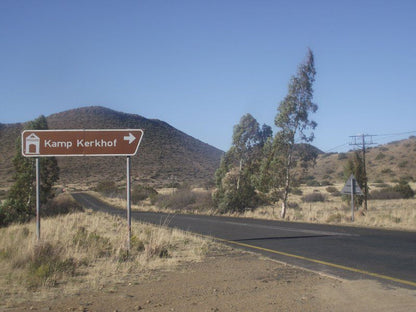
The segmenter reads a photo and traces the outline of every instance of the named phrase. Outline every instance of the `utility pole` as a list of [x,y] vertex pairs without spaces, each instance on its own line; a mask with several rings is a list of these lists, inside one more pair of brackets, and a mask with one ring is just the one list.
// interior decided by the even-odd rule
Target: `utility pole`
[[373,139],[374,135],[362,134],[361,135],[351,136],[350,135],[351,140],[350,145],[357,146],[358,146],[362,148],[363,157],[364,183],[364,210],[367,210],[368,186],[367,180],[366,165],[366,160],[365,156],[366,152],[366,146],[373,145],[377,144],[373,142]]

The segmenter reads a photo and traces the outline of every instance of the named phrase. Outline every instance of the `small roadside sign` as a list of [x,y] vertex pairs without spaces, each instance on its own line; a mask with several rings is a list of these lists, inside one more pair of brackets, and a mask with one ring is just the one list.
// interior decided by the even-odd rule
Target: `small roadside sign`
[[26,130],[22,132],[22,155],[28,157],[72,156],[132,156],[136,154],[143,135],[143,130],[139,129],[84,129],[82,130]]
[[354,195],[364,195],[355,178],[353,174],[352,173],[345,185],[341,191],[342,194],[351,194],[352,191]]
[[342,194],[350,194],[351,196],[351,221],[354,221],[354,195],[364,195],[357,182],[353,174],[351,174],[345,185],[341,191]]

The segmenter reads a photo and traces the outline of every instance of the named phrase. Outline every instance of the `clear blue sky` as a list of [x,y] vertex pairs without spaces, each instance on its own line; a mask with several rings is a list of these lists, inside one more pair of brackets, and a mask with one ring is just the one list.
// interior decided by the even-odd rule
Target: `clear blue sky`
[[[0,0],[0,123],[21,122],[82,106],[100,105],[120,111],[162,120],[196,138],[224,150],[230,147],[233,127],[245,113],[251,113],[260,123],[273,124],[278,104],[286,94],[289,80],[305,57],[308,46],[314,52],[317,72],[313,98],[320,108],[313,118],[318,122],[313,144],[324,151],[348,143],[350,134],[388,134],[416,131],[416,0],[371,1],[221,0],[202,0],[68,1]],[[374,138],[378,143],[409,137],[407,135]],[[346,151],[351,146],[345,145],[331,151]]]

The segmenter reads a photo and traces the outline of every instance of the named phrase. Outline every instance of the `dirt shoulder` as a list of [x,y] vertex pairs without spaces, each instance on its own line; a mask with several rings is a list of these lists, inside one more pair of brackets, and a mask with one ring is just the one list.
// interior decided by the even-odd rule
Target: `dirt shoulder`
[[5,311],[105,311],[201,311],[401,311],[411,311],[416,305],[416,290],[386,287],[374,281],[346,281],[307,271],[261,257],[255,254],[234,250],[224,247],[211,252],[204,261],[184,264],[171,271],[155,271],[149,276],[131,276],[124,282],[111,285],[104,285],[98,290],[83,291],[69,297],[56,296],[39,302],[31,301],[3,310]]

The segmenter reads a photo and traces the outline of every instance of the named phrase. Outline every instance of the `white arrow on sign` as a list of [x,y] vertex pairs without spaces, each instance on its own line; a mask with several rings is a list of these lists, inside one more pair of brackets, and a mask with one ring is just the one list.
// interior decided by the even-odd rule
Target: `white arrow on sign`
[[136,137],[131,133],[129,133],[129,136],[124,136],[124,140],[127,141],[129,141],[129,145],[130,144],[135,141]]

